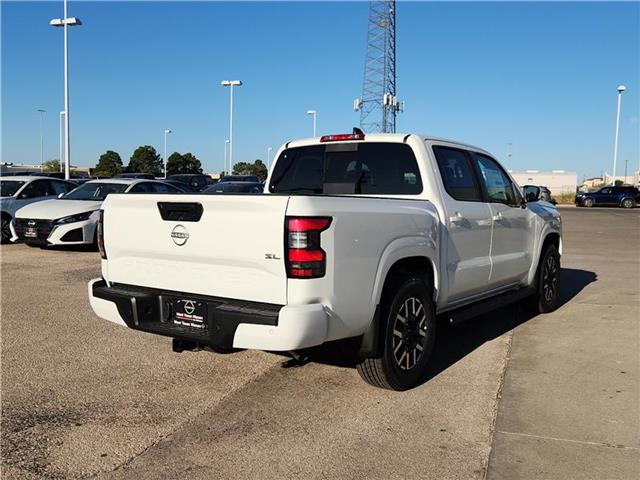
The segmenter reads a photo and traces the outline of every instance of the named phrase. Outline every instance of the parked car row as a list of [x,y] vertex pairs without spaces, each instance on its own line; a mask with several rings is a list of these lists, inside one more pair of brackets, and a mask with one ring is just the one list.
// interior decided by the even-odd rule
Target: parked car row
[[148,179],[146,174],[123,174],[110,179],[91,180],[79,185],[69,181],[50,177],[24,176],[14,176],[0,179],[0,205],[2,242],[15,241],[19,240],[33,246],[71,245],[94,244],[96,240],[96,228],[100,207],[108,195],[113,193],[126,194],[146,193],[169,194],[196,193],[262,193],[262,184],[253,180],[258,178],[249,176],[242,179],[247,181],[226,181],[209,186],[202,184],[203,175],[178,175],[166,180],[155,180],[153,176]]

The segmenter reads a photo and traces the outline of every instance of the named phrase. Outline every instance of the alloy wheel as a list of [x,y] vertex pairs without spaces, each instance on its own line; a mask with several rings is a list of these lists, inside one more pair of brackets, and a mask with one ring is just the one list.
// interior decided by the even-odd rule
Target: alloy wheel
[[411,370],[420,360],[424,352],[427,330],[427,320],[425,308],[421,300],[415,297],[407,297],[399,310],[394,321],[392,345],[394,358],[397,365],[403,370]]
[[557,295],[558,287],[558,265],[555,257],[549,256],[546,260],[543,270],[542,283],[544,298],[546,302],[550,302]]

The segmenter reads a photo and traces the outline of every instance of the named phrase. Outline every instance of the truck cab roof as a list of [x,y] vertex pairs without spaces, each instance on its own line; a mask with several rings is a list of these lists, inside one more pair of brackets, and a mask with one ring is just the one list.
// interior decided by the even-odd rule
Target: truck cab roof
[[[461,146],[461,147],[489,154],[487,151],[479,147],[460,141],[434,136],[412,133],[364,133],[364,139],[352,140],[341,140],[341,142],[351,142],[355,143],[368,142],[382,142],[407,143],[410,137],[417,137],[425,141]],[[321,137],[312,137],[291,141],[285,144],[285,148],[292,148],[319,144],[324,143],[338,143],[336,142],[323,142]]]

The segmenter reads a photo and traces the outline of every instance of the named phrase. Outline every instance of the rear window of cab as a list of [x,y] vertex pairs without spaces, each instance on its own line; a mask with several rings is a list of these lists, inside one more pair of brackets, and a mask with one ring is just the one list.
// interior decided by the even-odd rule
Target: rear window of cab
[[422,181],[414,153],[409,145],[398,143],[370,142],[362,143],[351,142],[347,143],[331,143],[285,149],[278,159],[271,177],[269,188],[270,193],[350,194],[385,195],[401,195],[418,194],[422,192]]

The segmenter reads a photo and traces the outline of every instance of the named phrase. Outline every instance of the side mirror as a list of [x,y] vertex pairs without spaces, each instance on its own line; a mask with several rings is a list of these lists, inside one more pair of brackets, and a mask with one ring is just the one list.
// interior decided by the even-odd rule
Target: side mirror
[[31,197],[26,193],[22,193],[17,197],[20,199],[28,199]]
[[523,187],[523,192],[526,202],[534,202],[540,200],[540,196],[541,190],[538,186],[528,185]]

